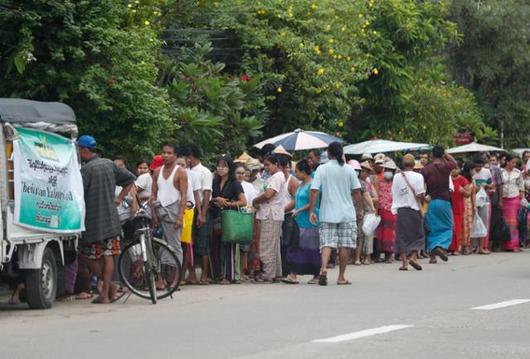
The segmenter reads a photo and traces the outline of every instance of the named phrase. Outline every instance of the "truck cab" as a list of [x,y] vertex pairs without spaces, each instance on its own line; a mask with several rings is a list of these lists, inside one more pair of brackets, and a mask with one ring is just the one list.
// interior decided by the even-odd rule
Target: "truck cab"
[[[82,228],[75,230],[60,231],[53,228],[43,228],[22,224],[20,217],[29,212],[40,218],[46,218],[37,212],[45,206],[55,206],[54,200],[39,202],[38,209],[34,208],[33,202],[19,202],[25,191],[16,182],[18,166],[26,160],[20,151],[15,155],[19,134],[25,131],[42,134],[43,136],[58,135],[68,140],[72,147],[76,162],[79,162],[74,140],[77,136],[77,129],[74,111],[68,106],[62,103],[0,98],[0,270],[0,281],[25,284],[25,299],[30,308],[37,309],[51,308],[57,296],[64,294],[65,274],[65,266],[74,262],[76,258],[76,249]],[[84,200],[77,195],[76,201],[81,201],[80,208],[84,209]],[[80,183],[72,183],[82,189],[82,179]],[[76,175],[76,182],[82,177]]]

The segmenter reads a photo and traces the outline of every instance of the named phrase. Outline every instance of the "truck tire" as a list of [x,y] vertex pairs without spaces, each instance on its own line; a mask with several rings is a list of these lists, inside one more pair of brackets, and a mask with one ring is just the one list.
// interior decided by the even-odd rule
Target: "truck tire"
[[51,307],[56,297],[58,284],[57,271],[57,262],[53,250],[50,248],[46,248],[43,253],[43,257],[40,269],[30,270],[26,270],[26,293],[28,305],[32,309],[46,309]]

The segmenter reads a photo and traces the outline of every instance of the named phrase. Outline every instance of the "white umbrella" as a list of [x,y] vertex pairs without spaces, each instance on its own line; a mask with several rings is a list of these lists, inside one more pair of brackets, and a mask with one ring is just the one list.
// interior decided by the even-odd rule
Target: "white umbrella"
[[430,144],[417,143],[412,143],[400,142],[385,140],[368,140],[360,143],[349,145],[344,148],[344,153],[351,155],[360,155],[366,153],[374,154],[374,153],[397,152],[417,150],[423,150],[431,148]]
[[255,144],[254,147],[261,148],[267,144],[272,144],[276,147],[280,145],[287,151],[293,151],[313,149],[324,148],[328,147],[329,144],[336,141],[341,143],[344,142],[342,139],[322,132],[314,131],[305,131],[301,129],[296,129],[295,131],[282,134]]
[[530,148],[515,148],[517,149],[512,149],[512,153],[513,152],[519,156],[521,157],[522,156],[524,152],[529,151],[530,151]]
[[477,152],[506,152],[504,149],[492,146],[479,144],[474,142],[473,142],[466,145],[458,146],[447,150],[447,153],[452,154],[470,153]]

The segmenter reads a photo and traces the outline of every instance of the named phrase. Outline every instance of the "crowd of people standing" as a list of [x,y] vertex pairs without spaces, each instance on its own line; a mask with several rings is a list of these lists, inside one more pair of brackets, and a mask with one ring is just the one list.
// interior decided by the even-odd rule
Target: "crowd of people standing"
[[[90,136],[81,136],[78,142],[81,154],[87,216],[86,227],[80,242],[81,251],[74,270],[70,267],[69,291],[82,299],[91,297],[90,277],[98,277],[96,304],[116,301],[119,286],[114,282],[114,261],[120,250],[120,242],[132,234],[126,221],[142,203],[148,203],[153,225],[166,242],[174,248],[183,265],[183,285],[231,284],[245,282],[298,284],[301,276],[310,275],[309,284],[328,285],[327,270],[339,264],[337,285],[352,284],[345,275],[347,264],[362,265],[400,261],[399,271],[422,270],[421,259],[426,258],[433,264],[439,260],[448,261],[448,255],[489,254],[493,251],[518,251],[528,243],[528,201],[530,197],[530,152],[524,153],[522,161],[507,154],[480,154],[465,162],[456,160],[439,146],[433,148],[431,154],[406,154],[397,161],[384,154],[365,154],[358,160],[346,160],[340,142],[331,143],[322,158],[317,150],[310,150],[306,158],[293,163],[293,156],[282,147],[265,145],[257,159],[244,154],[234,161],[229,155],[219,156],[212,169],[201,163],[202,151],[197,145],[163,145],[160,153],[150,161],[140,160],[131,172],[122,156],[111,161],[97,156],[95,139]],[[245,243],[223,241],[223,211],[239,211],[243,209],[255,213],[252,235]]]

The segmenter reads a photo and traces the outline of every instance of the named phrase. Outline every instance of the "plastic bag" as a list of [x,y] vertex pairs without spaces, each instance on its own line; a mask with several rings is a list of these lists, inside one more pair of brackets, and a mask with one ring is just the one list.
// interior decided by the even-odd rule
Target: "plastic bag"
[[484,187],[481,187],[481,188],[476,195],[476,206],[480,208],[488,204],[489,203],[489,199],[488,195],[485,190]]
[[487,228],[484,223],[482,219],[479,215],[475,215],[473,222],[473,224],[470,236],[472,238],[482,238],[486,237],[487,233]]
[[363,231],[366,236],[370,236],[374,234],[376,229],[379,225],[381,221],[381,217],[373,213],[369,213],[364,216],[364,219],[362,229]]

